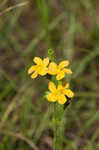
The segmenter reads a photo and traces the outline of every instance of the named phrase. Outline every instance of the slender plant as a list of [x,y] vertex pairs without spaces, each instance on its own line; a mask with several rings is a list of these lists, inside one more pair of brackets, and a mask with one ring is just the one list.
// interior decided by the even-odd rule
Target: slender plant
[[59,65],[56,64],[56,61],[54,55],[54,51],[50,49],[49,51],[48,49],[48,57],[43,59],[43,60],[39,57],[35,57],[33,60],[35,64],[30,67],[28,71],[28,74],[31,74],[31,78],[34,79],[39,75],[44,76],[46,76],[49,81],[48,86],[48,90],[50,91],[47,91],[45,96],[48,101],[53,103],[54,110],[53,115],[53,122],[54,140],[53,139],[54,146],[54,150],[58,150],[63,149],[63,124],[62,119],[64,111],[64,110],[69,103],[70,99],[74,96],[74,93],[69,88],[69,83],[65,81],[64,83],[64,79],[67,73],[68,74],[72,74],[72,72],[70,69],[66,68],[69,64],[69,61],[66,60],[59,63]]

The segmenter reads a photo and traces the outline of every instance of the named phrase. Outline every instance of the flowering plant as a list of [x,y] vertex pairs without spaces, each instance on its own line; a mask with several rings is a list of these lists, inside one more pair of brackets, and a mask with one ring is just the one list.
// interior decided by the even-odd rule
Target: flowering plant
[[[63,142],[61,138],[59,137],[61,137],[63,133],[62,134],[62,126],[61,121],[62,123],[60,116],[62,117],[63,115],[63,111],[59,110],[59,106],[63,106],[64,104],[64,107],[60,107],[63,109],[64,108],[69,104],[70,98],[72,98],[74,95],[73,91],[69,89],[69,83],[67,82],[66,81],[64,85],[63,79],[65,78],[66,74],[72,74],[72,71],[66,67],[69,65],[69,61],[65,60],[59,63],[59,65],[56,64],[54,60],[53,62],[53,51],[48,51],[49,57],[43,59],[43,60],[39,57],[35,57],[33,60],[33,61],[35,64],[36,65],[32,65],[28,70],[28,74],[31,74],[31,78],[34,79],[39,75],[44,76],[46,76],[50,80],[48,84],[48,88],[49,90],[46,94],[45,96],[48,101],[50,102],[54,102],[55,105],[54,106],[53,125],[54,127],[54,150],[62,149],[62,142]],[[59,126],[58,124],[59,122]],[[61,132],[59,132],[60,130]],[[60,144],[60,148],[59,146]],[[56,103],[57,102],[59,103]]]

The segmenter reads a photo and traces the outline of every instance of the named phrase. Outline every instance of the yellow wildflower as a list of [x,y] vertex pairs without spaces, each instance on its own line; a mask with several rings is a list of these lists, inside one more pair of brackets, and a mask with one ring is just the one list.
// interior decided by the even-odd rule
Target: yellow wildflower
[[72,71],[69,69],[64,67],[67,67],[69,65],[69,61],[63,61],[59,63],[61,64],[57,65],[55,62],[51,62],[49,65],[48,69],[48,73],[51,75],[56,75],[56,79],[59,80],[63,79],[65,77],[65,73],[70,74],[72,74]]
[[38,74],[42,76],[46,75],[48,71],[48,68],[47,67],[49,63],[49,58],[48,57],[43,59],[43,60],[39,57],[35,57],[33,60],[36,65],[31,66],[28,71],[28,74],[31,74],[32,72],[31,78],[36,78]]
[[60,83],[56,89],[56,85],[52,82],[49,82],[48,88],[50,91],[50,92],[47,96],[48,101],[53,102],[59,101],[57,102],[60,104],[64,104],[67,100],[66,96],[70,98],[71,98],[75,95],[74,94],[69,88],[68,90],[69,86],[69,83],[66,83],[64,86],[62,85]]

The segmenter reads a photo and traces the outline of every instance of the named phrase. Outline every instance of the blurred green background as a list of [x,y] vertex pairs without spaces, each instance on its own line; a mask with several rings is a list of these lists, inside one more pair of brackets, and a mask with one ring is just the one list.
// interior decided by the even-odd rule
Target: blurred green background
[[47,89],[48,81],[44,78],[39,77],[35,80],[32,80],[27,74],[27,69],[31,66],[33,57],[37,56],[46,57],[48,49],[51,48],[55,51],[57,62],[66,59],[70,60],[70,67],[73,71],[73,75],[71,75],[71,82],[70,87],[75,93],[75,98],[73,98],[71,103],[65,111],[64,118],[64,135],[63,139],[64,143],[64,150],[99,150],[99,90],[99,45],[99,0],[27,0],[29,1],[21,0],[0,0],[0,150],[49,150],[53,150],[53,131],[52,116],[53,112],[52,105],[44,98],[44,94]]

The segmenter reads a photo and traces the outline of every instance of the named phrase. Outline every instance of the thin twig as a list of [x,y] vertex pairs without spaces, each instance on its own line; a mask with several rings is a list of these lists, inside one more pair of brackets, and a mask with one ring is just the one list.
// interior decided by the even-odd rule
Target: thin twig
[[10,104],[9,104],[8,108],[5,112],[0,122],[0,128],[2,128],[7,119],[9,115],[13,109],[13,107],[14,107],[17,100],[17,96],[16,95]]
[[23,2],[10,7],[9,7],[3,11],[1,13],[0,11],[0,16],[16,8],[24,6],[28,4],[29,4],[28,0],[27,2]]
[[15,137],[24,141],[34,150],[39,150],[35,144],[26,137],[20,133],[14,133],[10,131],[1,131],[1,133],[5,134],[9,134],[7,135]]

